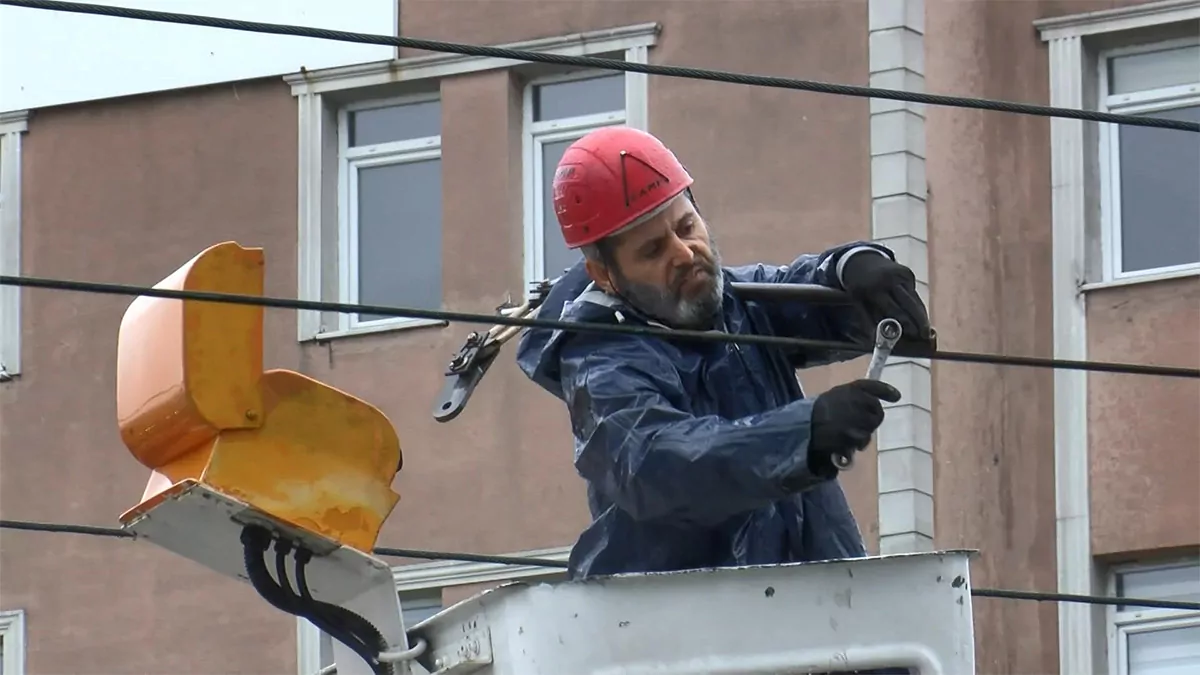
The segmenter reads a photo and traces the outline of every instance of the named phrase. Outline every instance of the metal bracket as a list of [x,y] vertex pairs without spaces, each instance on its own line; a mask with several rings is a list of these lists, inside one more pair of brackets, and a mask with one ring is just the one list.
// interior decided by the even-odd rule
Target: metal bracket
[[[484,333],[474,332],[469,334],[463,346],[450,362],[445,373],[446,379],[433,413],[434,420],[444,423],[454,419],[462,412],[475,389],[495,360],[504,344],[525,330],[519,326],[496,325]],[[508,302],[495,309],[498,315],[519,318],[534,318],[557,279],[537,281],[530,290],[528,299],[519,306]]]
[[[493,650],[491,633],[486,612],[480,611],[459,620],[458,627],[450,639],[431,642],[431,649],[417,661],[423,666],[430,669],[431,675],[465,675],[476,672],[493,663]],[[438,621],[439,616],[426,621]],[[420,626],[413,632],[420,633]]]

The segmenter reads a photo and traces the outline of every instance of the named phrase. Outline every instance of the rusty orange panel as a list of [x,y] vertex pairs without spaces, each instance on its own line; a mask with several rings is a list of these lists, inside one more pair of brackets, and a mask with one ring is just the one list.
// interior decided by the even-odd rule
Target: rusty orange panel
[[272,369],[262,379],[266,414],[261,428],[222,433],[201,481],[210,487],[252,505],[284,521],[369,553],[383,524],[400,498],[390,487],[401,460],[400,442],[388,418],[378,409],[335,388],[298,373]]
[[[255,427],[261,422],[262,404],[258,381],[262,374],[262,308],[252,306],[146,297],[139,297],[132,303],[122,320],[118,339],[117,414],[121,437],[136,459],[150,469],[161,470],[210,444],[219,430]],[[163,289],[194,290],[261,295],[263,287],[263,249],[242,247],[232,241],[209,247],[154,287]]]
[[[153,471],[139,504],[120,517],[126,523],[149,512],[185,484],[199,482],[277,519],[366,552],[373,548],[381,527],[401,497],[390,488],[402,458],[399,440],[388,418],[374,406],[308,376],[285,370],[263,371],[263,326],[262,307],[157,298],[137,298],[122,320],[118,345],[118,419],[122,438],[134,456]],[[164,288],[261,295],[263,289],[264,251],[227,242],[206,249],[158,285]]]

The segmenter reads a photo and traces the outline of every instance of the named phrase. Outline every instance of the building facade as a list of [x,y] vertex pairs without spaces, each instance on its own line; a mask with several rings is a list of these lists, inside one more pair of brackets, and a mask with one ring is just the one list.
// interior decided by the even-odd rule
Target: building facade
[[[6,35],[53,34],[53,44],[2,40],[0,64],[0,274],[153,285],[208,245],[229,240],[266,249],[267,295],[487,313],[575,260],[562,244],[546,195],[553,167],[569,142],[600,125],[627,124],[652,131],[673,148],[696,177],[695,193],[729,263],[779,262],[855,238],[880,240],[915,270],[944,349],[1200,367],[1200,139],[1197,134],[527,63],[2,7]],[[871,552],[977,548],[976,586],[1200,600],[1199,387],[1191,380],[896,359],[884,375],[903,391],[869,452],[842,479]],[[1115,1],[890,0],[651,2],[360,0],[338,4],[298,0],[285,12],[210,1],[161,3],[160,9],[578,55],[1200,120],[1200,0]],[[501,357],[459,418],[442,425],[431,419],[446,363],[474,326],[373,316],[267,310],[266,366],[298,370],[378,405],[396,425],[406,458],[395,485],[403,497],[381,536],[381,546],[564,558],[588,518],[584,486],[573,471],[567,411]],[[314,673],[330,661],[328,637],[260,601],[251,589],[149,546],[110,538],[0,531],[0,651],[4,675],[64,673]],[[7,519],[109,525],[140,496],[148,473],[122,449],[115,422],[115,341],[128,297],[0,287],[0,515]],[[1200,613],[978,599],[978,672],[1136,675],[1166,664],[1200,664]],[[396,582],[410,623],[504,579],[558,579],[561,570],[396,559]],[[858,361],[800,373],[810,395],[860,374]],[[119,29],[121,42],[88,42],[86,36]]]

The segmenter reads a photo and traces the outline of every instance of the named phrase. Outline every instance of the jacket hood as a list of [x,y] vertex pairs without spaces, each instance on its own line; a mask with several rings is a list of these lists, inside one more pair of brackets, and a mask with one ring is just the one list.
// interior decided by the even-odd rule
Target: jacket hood
[[[621,300],[606,293],[594,284],[586,271],[584,264],[581,260],[552,286],[538,313],[538,318],[579,323],[620,323],[634,317]],[[519,338],[516,357],[518,366],[530,379],[559,399],[564,399],[560,378],[560,349],[575,333],[560,329],[530,328]]]

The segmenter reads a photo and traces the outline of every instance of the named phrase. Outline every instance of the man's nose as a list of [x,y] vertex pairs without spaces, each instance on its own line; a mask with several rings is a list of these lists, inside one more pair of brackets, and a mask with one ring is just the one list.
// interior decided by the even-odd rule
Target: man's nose
[[694,264],[696,255],[695,251],[685,242],[677,236],[672,236],[671,242],[672,250],[672,261],[676,267],[689,268]]

